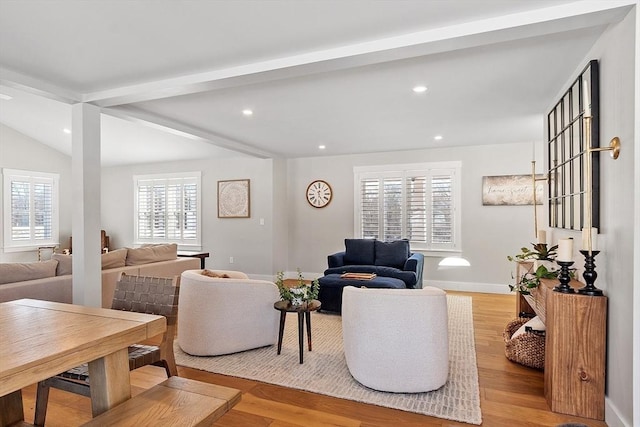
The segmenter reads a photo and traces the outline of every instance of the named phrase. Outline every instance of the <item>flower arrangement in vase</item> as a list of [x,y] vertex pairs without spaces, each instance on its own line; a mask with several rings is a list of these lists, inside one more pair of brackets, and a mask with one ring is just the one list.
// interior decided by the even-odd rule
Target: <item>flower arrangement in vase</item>
[[280,296],[283,301],[288,301],[293,306],[299,306],[312,300],[317,299],[319,291],[319,283],[317,279],[313,280],[310,284],[306,283],[302,274],[298,268],[298,275],[297,284],[294,286],[287,286],[284,282],[284,272],[277,272],[276,284],[279,290]]

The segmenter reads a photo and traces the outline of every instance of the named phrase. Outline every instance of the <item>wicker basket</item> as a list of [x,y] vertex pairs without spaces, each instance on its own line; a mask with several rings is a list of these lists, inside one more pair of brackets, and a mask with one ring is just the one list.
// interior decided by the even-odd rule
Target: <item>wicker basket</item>
[[505,343],[505,355],[510,360],[531,368],[540,369],[544,369],[545,347],[545,338],[543,334],[532,332],[526,332],[513,339],[513,334],[524,324],[531,319],[519,318],[508,323],[504,331],[503,336]]

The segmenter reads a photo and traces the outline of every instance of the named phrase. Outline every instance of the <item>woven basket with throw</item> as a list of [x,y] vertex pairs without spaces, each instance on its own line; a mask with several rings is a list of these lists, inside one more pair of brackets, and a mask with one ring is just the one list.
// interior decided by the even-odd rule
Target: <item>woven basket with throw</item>
[[505,343],[505,355],[510,360],[531,368],[540,369],[544,369],[545,347],[545,339],[544,332],[533,330],[514,335],[524,324],[531,320],[526,318],[517,318],[508,323],[504,331],[503,336]]

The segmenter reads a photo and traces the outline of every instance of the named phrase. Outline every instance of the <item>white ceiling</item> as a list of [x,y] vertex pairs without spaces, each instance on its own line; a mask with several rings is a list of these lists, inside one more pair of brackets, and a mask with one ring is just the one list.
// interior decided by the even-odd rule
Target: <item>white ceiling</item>
[[[607,24],[620,20],[636,0],[571,1],[567,0],[428,0],[202,1],[0,0],[0,92],[13,97],[10,101],[0,100],[0,122],[70,155],[72,138],[61,130],[71,127],[71,102],[91,102],[103,107],[102,162],[104,166],[183,159],[242,155],[300,157],[481,144],[538,141],[542,136],[542,116],[565,81],[569,80]],[[429,87],[425,94],[414,94],[411,89],[419,83]],[[255,111],[251,118],[241,115],[245,107]],[[439,141],[432,139],[439,134],[445,137]]]

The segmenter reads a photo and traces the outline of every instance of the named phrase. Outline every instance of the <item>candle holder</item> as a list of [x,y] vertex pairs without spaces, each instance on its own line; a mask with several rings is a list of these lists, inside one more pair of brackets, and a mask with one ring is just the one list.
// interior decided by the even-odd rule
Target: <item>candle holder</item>
[[569,267],[575,263],[572,261],[555,261],[561,267],[558,275],[559,285],[553,288],[553,291],[563,293],[576,293],[570,285],[569,287],[569,282],[571,281],[571,277],[569,271]]
[[600,251],[579,250],[580,252],[585,258],[585,270],[583,274],[586,285],[578,290],[578,294],[593,296],[603,296],[603,291],[595,287],[594,283],[597,277],[597,273],[595,269],[595,257]]

